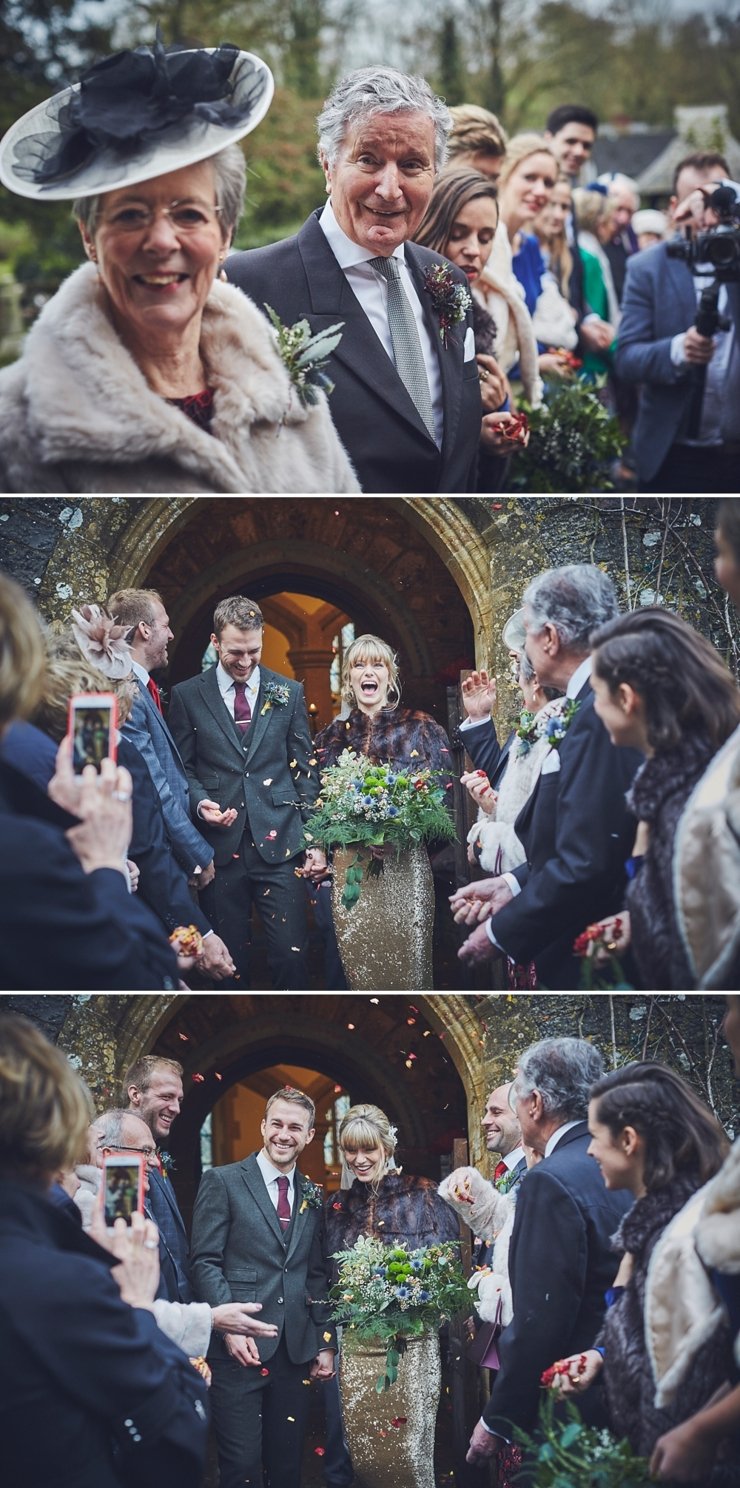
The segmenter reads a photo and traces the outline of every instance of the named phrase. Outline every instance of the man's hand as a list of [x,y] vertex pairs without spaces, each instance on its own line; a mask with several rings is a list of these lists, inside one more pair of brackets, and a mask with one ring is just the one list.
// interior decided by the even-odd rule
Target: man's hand
[[312,1363],[309,1371],[311,1379],[328,1379],[333,1378],[336,1372],[334,1366],[335,1354],[334,1350],[328,1349],[321,1349]]
[[650,1462],[650,1475],[660,1481],[700,1483],[708,1482],[716,1455],[717,1444],[703,1432],[701,1425],[695,1416],[660,1437],[656,1443]]
[[580,325],[580,338],[585,347],[592,352],[603,352],[608,350],[614,339],[615,331],[613,326],[597,317],[591,317]]
[[328,863],[326,855],[322,848],[308,848],[305,853],[304,864],[300,871],[303,878],[311,882],[317,883],[327,876],[328,870]]
[[137,864],[132,859],[127,859],[126,863],[126,867],[128,875],[131,892],[133,894],[137,892],[140,876],[140,870]]
[[229,1356],[242,1366],[247,1367],[259,1366],[261,1362],[257,1346],[253,1338],[230,1333],[225,1333],[224,1338],[225,1346]]
[[456,890],[450,898],[450,904],[455,922],[472,925],[478,924],[507,905],[513,898],[512,891],[502,876],[474,881]]
[[491,712],[496,702],[496,680],[484,668],[479,671],[474,671],[463,681],[461,686],[463,705],[467,715],[472,721],[478,722],[490,719]]
[[215,862],[213,858],[208,865],[203,867],[200,873],[192,876],[188,881],[190,885],[199,891],[212,882],[215,876]]
[[220,980],[233,975],[236,968],[227,946],[217,934],[213,933],[204,938],[202,951],[198,961],[198,969],[205,973],[215,980]]
[[692,325],[685,333],[683,341],[683,357],[686,362],[692,365],[706,365],[712,360],[715,349],[714,340],[700,334]]
[[222,811],[219,804],[209,799],[204,799],[198,803],[198,813],[203,821],[212,826],[228,827],[237,819],[238,813],[236,809],[232,808]]
[[212,1308],[212,1325],[214,1331],[243,1336],[276,1337],[278,1332],[277,1325],[267,1323],[262,1321],[254,1315],[262,1310],[262,1303],[236,1303],[232,1302]]
[[485,925],[479,925],[466,940],[458,951],[458,958],[470,965],[479,965],[496,958],[502,954],[499,948],[494,945],[488,935]]
[[466,1462],[471,1465],[482,1464],[497,1456],[502,1444],[502,1439],[491,1434],[479,1421],[475,1425],[470,1440],[469,1448],[466,1458]]

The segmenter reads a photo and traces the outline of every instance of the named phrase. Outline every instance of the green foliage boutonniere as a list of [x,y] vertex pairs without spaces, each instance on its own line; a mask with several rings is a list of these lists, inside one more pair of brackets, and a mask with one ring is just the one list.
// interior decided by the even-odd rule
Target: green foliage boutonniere
[[279,352],[297,394],[304,408],[318,403],[318,390],[324,391],[328,397],[335,386],[324,370],[329,356],[340,343],[344,322],[337,323],[313,334],[308,321],[304,319],[291,326],[284,325],[272,307],[265,303],[265,308],[275,330]]
[[323,1207],[323,1200],[324,1198],[322,1186],[314,1183],[308,1178],[302,1177],[300,1190],[301,1198],[299,1213],[303,1213],[307,1208],[320,1209]]
[[269,681],[265,685],[263,694],[264,700],[260,713],[264,716],[273,706],[284,707],[289,703],[290,691],[287,685]]

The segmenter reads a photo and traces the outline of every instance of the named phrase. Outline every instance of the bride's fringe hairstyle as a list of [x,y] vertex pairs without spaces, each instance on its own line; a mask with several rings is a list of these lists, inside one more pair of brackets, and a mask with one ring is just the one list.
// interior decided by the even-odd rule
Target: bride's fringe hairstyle
[[373,1104],[363,1104],[352,1107],[345,1115],[339,1128],[339,1145],[342,1156],[341,1189],[349,1189],[355,1178],[345,1161],[345,1152],[355,1153],[380,1148],[382,1153],[375,1172],[370,1180],[373,1191],[377,1192],[381,1180],[389,1170],[397,1171],[394,1156],[397,1140],[397,1133],[384,1112]]
[[351,667],[357,664],[385,664],[389,673],[388,706],[392,710],[398,707],[401,695],[398,677],[398,662],[396,654],[388,644],[375,635],[366,633],[353,640],[345,653],[342,667],[341,694],[344,701],[351,707],[357,707],[357,701],[351,686],[350,677]]

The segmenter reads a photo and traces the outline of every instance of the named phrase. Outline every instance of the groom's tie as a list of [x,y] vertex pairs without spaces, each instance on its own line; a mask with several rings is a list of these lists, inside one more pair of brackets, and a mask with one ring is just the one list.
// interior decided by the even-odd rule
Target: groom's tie
[[288,1196],[289,1181],[286,1176],[282,1175],[277,1177],[276,1181],[278,1192],[277,1215],[283,1230],[289,1226],[291,1219],[291,1211]]
[[252,715],[250,705],[246,695],[246,683],[242,681],[234,681],[235,692],[234,705],[234,718],[236,726],[243,737],[246,733],[251,722]]
[[402,287],[398,260],[392,257],[375,257],[368,262],[386,280],[388,320],[397,372],[408,391],[431,437],[435,437],[433,409],[420,338],[412,307]]

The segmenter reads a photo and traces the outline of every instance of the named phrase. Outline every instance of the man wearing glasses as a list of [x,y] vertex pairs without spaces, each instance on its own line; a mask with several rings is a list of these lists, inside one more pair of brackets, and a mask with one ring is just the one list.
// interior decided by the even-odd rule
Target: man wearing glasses
[[[144,1212],[147,1218],[157,1222],[151,1203],[151,1175],[158,1172],[157,1148],[149,1126],[136,1114],[120,1110],[110,1110],[98,1117],[90,1126],[92,1159],[98,1167],[102,1167],[106,1153],[141,1154],[145,1157],[144,1180]],[[179,1301],[177,1293],[178,1284],[176,1260],[159,1225],[160,1277],[156,1297]]]

